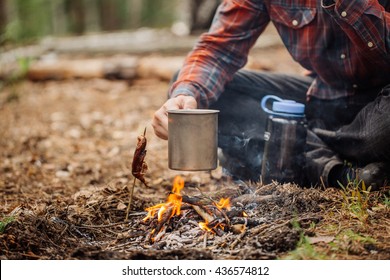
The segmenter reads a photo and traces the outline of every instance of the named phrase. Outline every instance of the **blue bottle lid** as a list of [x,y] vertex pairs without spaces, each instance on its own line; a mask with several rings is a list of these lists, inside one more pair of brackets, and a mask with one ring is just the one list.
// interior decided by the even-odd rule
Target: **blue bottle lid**
[[273,111],[278,112],[284,113],[299,114],[304,114],[305,106],[304,104],[296,102],[292,100],[283,100],[281,101],[277,101],[273,102],[272,109]]
[[[261,102],[261,106],[264,111],[269,114],[274,115],[289,117],[304,117],[305,105],[301,103],[299,103],[293,100],[285,100],[273,95],[266,95],[268,96],[264,96]],[[268,109],[266,102],[269,100],[275,100],[272,104],[272,110]]]

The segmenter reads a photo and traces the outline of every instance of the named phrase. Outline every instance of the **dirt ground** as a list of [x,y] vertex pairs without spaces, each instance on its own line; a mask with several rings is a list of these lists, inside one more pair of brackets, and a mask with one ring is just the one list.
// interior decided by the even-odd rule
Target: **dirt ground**
[[[155,79],[138,79],[131,81],[95,79],[85,80],[71,80],[38,82],[22,81],[1,88],[0,99],[0,259],[284,259],[390,259],[390,189],[369,193],[352,184],[346,189],[301,188],[291,184],[236,183],[223,176],[220,169],[210,172],[180,172],[169,170],[167,163],[167,142],[154,137],[150,123],[153,113],[165,101],[168,82]],[[181,214],[159,224],[155,218],[144,221],[147,207],[164,202],[170,192],[175,175],[181,175],[185,182],[184,194],[189,198],[196,198],[204,210],[216,212],[221,226],[210,233],[202,229],[197,224],[203,220],[191,204],[183,203]],[[149,168],[146,177],[148,188],[137,181],[129,220],[125,221],[130,188],[133,183],[131,164],[137,138],[147,126],[148,152],[146,158]],[[282,49],[263,50],[260,61],[273,71],[296,72],[301,71]],[[230,197],[232,204],[230,210],[217,211],[213,205],[222,197]],[[157,233],[152,230],[159,226],[162,230]]]

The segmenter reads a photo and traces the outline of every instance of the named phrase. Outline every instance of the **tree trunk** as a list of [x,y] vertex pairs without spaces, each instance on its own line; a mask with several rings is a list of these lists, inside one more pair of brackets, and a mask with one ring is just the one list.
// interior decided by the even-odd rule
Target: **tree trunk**
[[84,1],[82,0],[67,0],[66,3],[67,9],[69,16],[70,30],[77,34],[83,34],[85,30],[85,8]]
[[129,7],[128,7],[130,19],[129,24],[131,29],[132,28],[139,28],[141,25],[141,19],[142,7],[143,1],[141,0],[128,0],[128,3]]
[[106,31],[110,31],[118,29],[119,23],[118,25],[118,20],[116,10],[116,1],[108,0],[100,0],[99,3],[100,12],[101,24],[102,29]]
[[100,31],[100,24],[99,9],[98,0],[83,0],[85,1],[86,19],[86,30],[95,32],[96,31]]
[[2,34],[6,31],[5,30],[7,23],[7,11],[6,13],[7,8],[6,3],[7,5],[6,0],[0,0],[0,34]]
[[65,1],[63,0],[52,0],[51,2],[50,0],[51,8],[52,32],[56,35],[61,35],[66,33],[67,31],[67,19],[65,13],[66,12]]

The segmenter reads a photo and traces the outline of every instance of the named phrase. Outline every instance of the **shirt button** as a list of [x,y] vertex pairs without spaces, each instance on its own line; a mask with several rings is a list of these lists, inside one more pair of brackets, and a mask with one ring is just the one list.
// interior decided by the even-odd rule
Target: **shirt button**
[[346,57],[346,55],[345,54],[341,54],[340,57],[341,59],[345,59]]
[[341,14],[342,17],[346,17],[347,16],[347,12],[345,11],[344,10]]
[[293,26],[297,26],[298,25],[298,21],[297,20],[293,20],[292,22]]
[[368,48],[369,46],[371,48],[375,45],[371,42],[372,41],[368,42],[367,46],[368,44]]

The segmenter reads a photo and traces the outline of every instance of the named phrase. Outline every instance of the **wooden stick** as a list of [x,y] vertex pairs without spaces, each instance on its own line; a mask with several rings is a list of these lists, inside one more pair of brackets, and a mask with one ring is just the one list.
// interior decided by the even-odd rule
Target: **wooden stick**
[[199,206],[197,205],[192,205],[193,208],[203,219],[205,221],[208,223],[212,221],[213,219],[214,221],[214,217],[209,214]]
[[131,189],[130,190],[130,195],[128,204],[126,212],[126,216],[125,221],[126,222],[128,221],[128,217],[129,215],[130,209],[132,202],[133,195],[134,191],[135,184],[136,182],[136,178],[134,178],[133,184]]
[[127,222],[116,222],[118,223],[114,223],[105,225],[75,225],[75,227],[80,228],[107,228],[119,225],[126,223]]
[[204,234],[203,244],[203,248],[207,248],[208,233],[207,230]]

